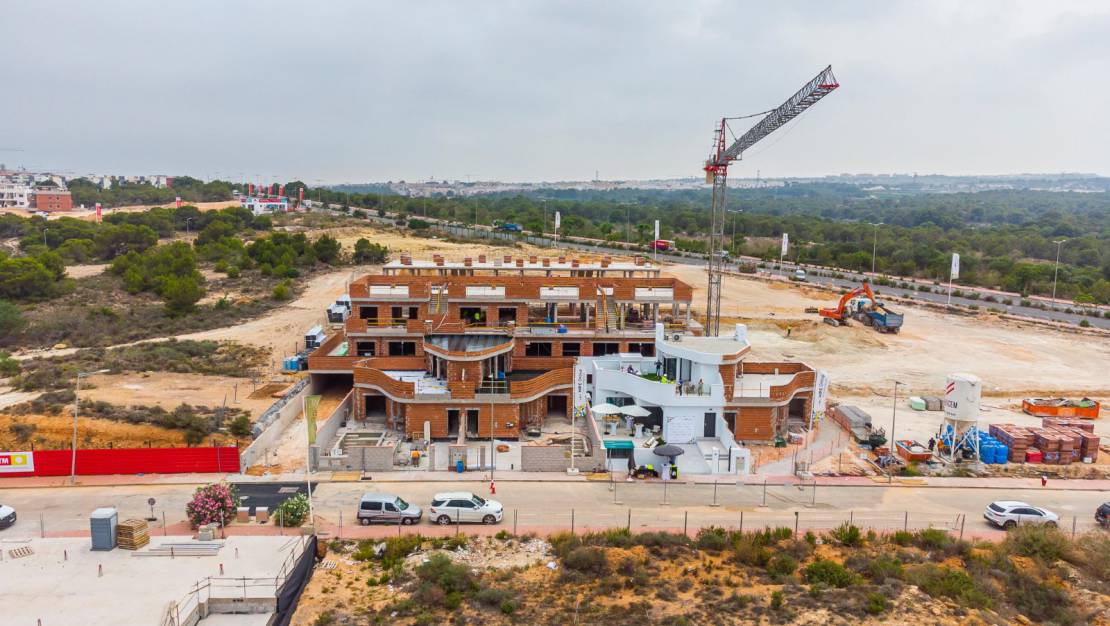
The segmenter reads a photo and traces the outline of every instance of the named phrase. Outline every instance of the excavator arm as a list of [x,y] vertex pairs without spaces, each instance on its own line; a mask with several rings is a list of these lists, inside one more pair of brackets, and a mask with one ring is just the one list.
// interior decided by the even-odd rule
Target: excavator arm
[[860,287],[857,287],[843,294],[835,308],[821,308],[818,312],[821,317],[840,322],[842,322],[848,318],[847,303],[853,298],[862,295],[864,295],[870,299],[872,303],[876,303],[875,297],[868,283],[864,282]]

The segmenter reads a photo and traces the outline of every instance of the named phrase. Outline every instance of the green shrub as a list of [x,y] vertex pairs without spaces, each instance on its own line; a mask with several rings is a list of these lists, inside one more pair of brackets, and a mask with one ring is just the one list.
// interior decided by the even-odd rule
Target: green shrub
[[447,593],[468,593],[473,591],[478,587],[471,568],[466,565],[454,562],[445,554],[439,553],[431,555],[427,561],[416,567],[415,572],[418,579],[435,585]]
[[791,575],[797,570],[798,562],[793,558],[786,554],[777,554],[768,561],[766,568],[769,575],[776,580],[781,580]]
[[866,567],[866,573],[871,580],[879,585],[889,579],[901,579],[904,574],[904,569],[901,561],[889,556],[883,555],[875,558],[869,561]]
[[783,608],[785,602],[785,598],[784,594],[781,590],[777,590],[772,593],[770,599],[770,608],[774,610],[779,610]]
[[578,572],[601,576],[607,573],[609,563],[604,549],[591,546],[583,546],[571,550],[563,560],[565,567]]
[[872,592],[867,595],[865,607],[864,608],[865,612],[871,615],[877,615],[882,613],[890,608],[890,604],[886,597],[879,593]]
[[914,542],[917,546],[925,550],[940,550],[949,546],[952,542],[952,538],[944,530],[932,528],[928,528],[917,531]]
[[823,583],[832,587],[843,588],[856,584],[859,580],[856,575],[837,562],[826,560],[818,560],[805,568],[804,573],[806,581],[810,583]]
[[335,618],[334,613],[330,610],[325,610],[317,616],[313,622],[313,626],[329,626],[334,623]]
[[931,564],[925,564],[908,569],[907,580],[929,595],[936,597],[946,597],[970,608],[986,608],[991,606],[991,599],[966,572],[945,567],[941,567]]
[[859,547],[863,542],[861,532],[859,527],[846,522],[830,531],[830,536],[842,545],[852,547]]
[[303,524],[308,516],[309,512],[309,504],[307,496],[301,492],[280,503],[271,514],[275,524],[286,527],[296,527]]
[[516,611],[518,607],[516,600],[506,600],[501,603],[499,607],[503,614],[510,615]]
[[891,541],[897,545],[905,547],[914,544],[914,537],[913,533],[906,531],[895,531],[891,536]]
[[1059,560],[1074,560],[1075,556],[1070,542],[1066,535],[1055,527],[1032,525],[1021,525],[1012,529],[1007,535],[1000,547],[1003,552],[1037,559],[1045,563],[1052,563]]
[[277,300],[288,300],[291,296],[291,288],[289,280],[285,280],[276,285],[273,289],[271,295],[272,299]]
[[228,428],[231,435],[238,437],[247,437],[251,435],[251,423],[249,417],[245,415],[240,415],[231,421]]
[[697,534],[696,545],[700,549],[716,552],[722,551],[728,546],[727,533],[724,528],[714,527],[700,528]]
[[489,587],[482,589],[475,594],[474,599],[481,604],[490,607],[500,607],[504,602],[514,600],[515,594],[509,590],[505,589]]

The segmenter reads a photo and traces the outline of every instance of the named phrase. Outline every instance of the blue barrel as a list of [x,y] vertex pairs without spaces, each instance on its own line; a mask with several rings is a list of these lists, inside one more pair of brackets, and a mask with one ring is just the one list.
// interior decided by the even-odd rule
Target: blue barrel
[[996,460],[998,464],[1006,464],[1008,461],[1009,450],[1008,446],[1000,443],[997,448],[996,456]]
[[464,473],[465,467],[464,461],[462,459],[458,459],[456,463],[456,469],[457,473],[461,474]]
[[994,445],[987,441],[981,441],[979,446],[980,456],[980,461],[985,464],[994,464]]

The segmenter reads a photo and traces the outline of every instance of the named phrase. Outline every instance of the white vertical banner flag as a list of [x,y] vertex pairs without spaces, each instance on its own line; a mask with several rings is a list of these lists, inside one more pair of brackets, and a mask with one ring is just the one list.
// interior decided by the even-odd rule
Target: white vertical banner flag
[[659,240],[660,236],[660,224],[659,220],[654,220],[654,240]]
[[957,253],[953,253],[951,263],[950,280],[954,280],[959,278],[960,264],[960,255]]
[[560,227],[561,217],[560,213],[561,212],[557,211],[555,212],[554,221],[555,229],[558,229]]
[[783,232],[782,239],[780,256],[786,256],[788,251],[789,241],[788,234]]

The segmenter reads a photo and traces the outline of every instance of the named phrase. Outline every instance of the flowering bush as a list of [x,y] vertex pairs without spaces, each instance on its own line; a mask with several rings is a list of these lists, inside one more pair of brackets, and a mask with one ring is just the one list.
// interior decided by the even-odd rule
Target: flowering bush
[[193,528],[210,523],[226,525],[233,519],[240,504],[240,499],[233,486],[221,483],[215,483],[197,488],[191,501],[186,504],[186,512]]
[[309,505],[307,497],[303,493],[299,493],[282,502],[271,515],[271,519],[277,524],[286,527],[291,527],[300,526],[305,520],[308,515],[309,509]]

